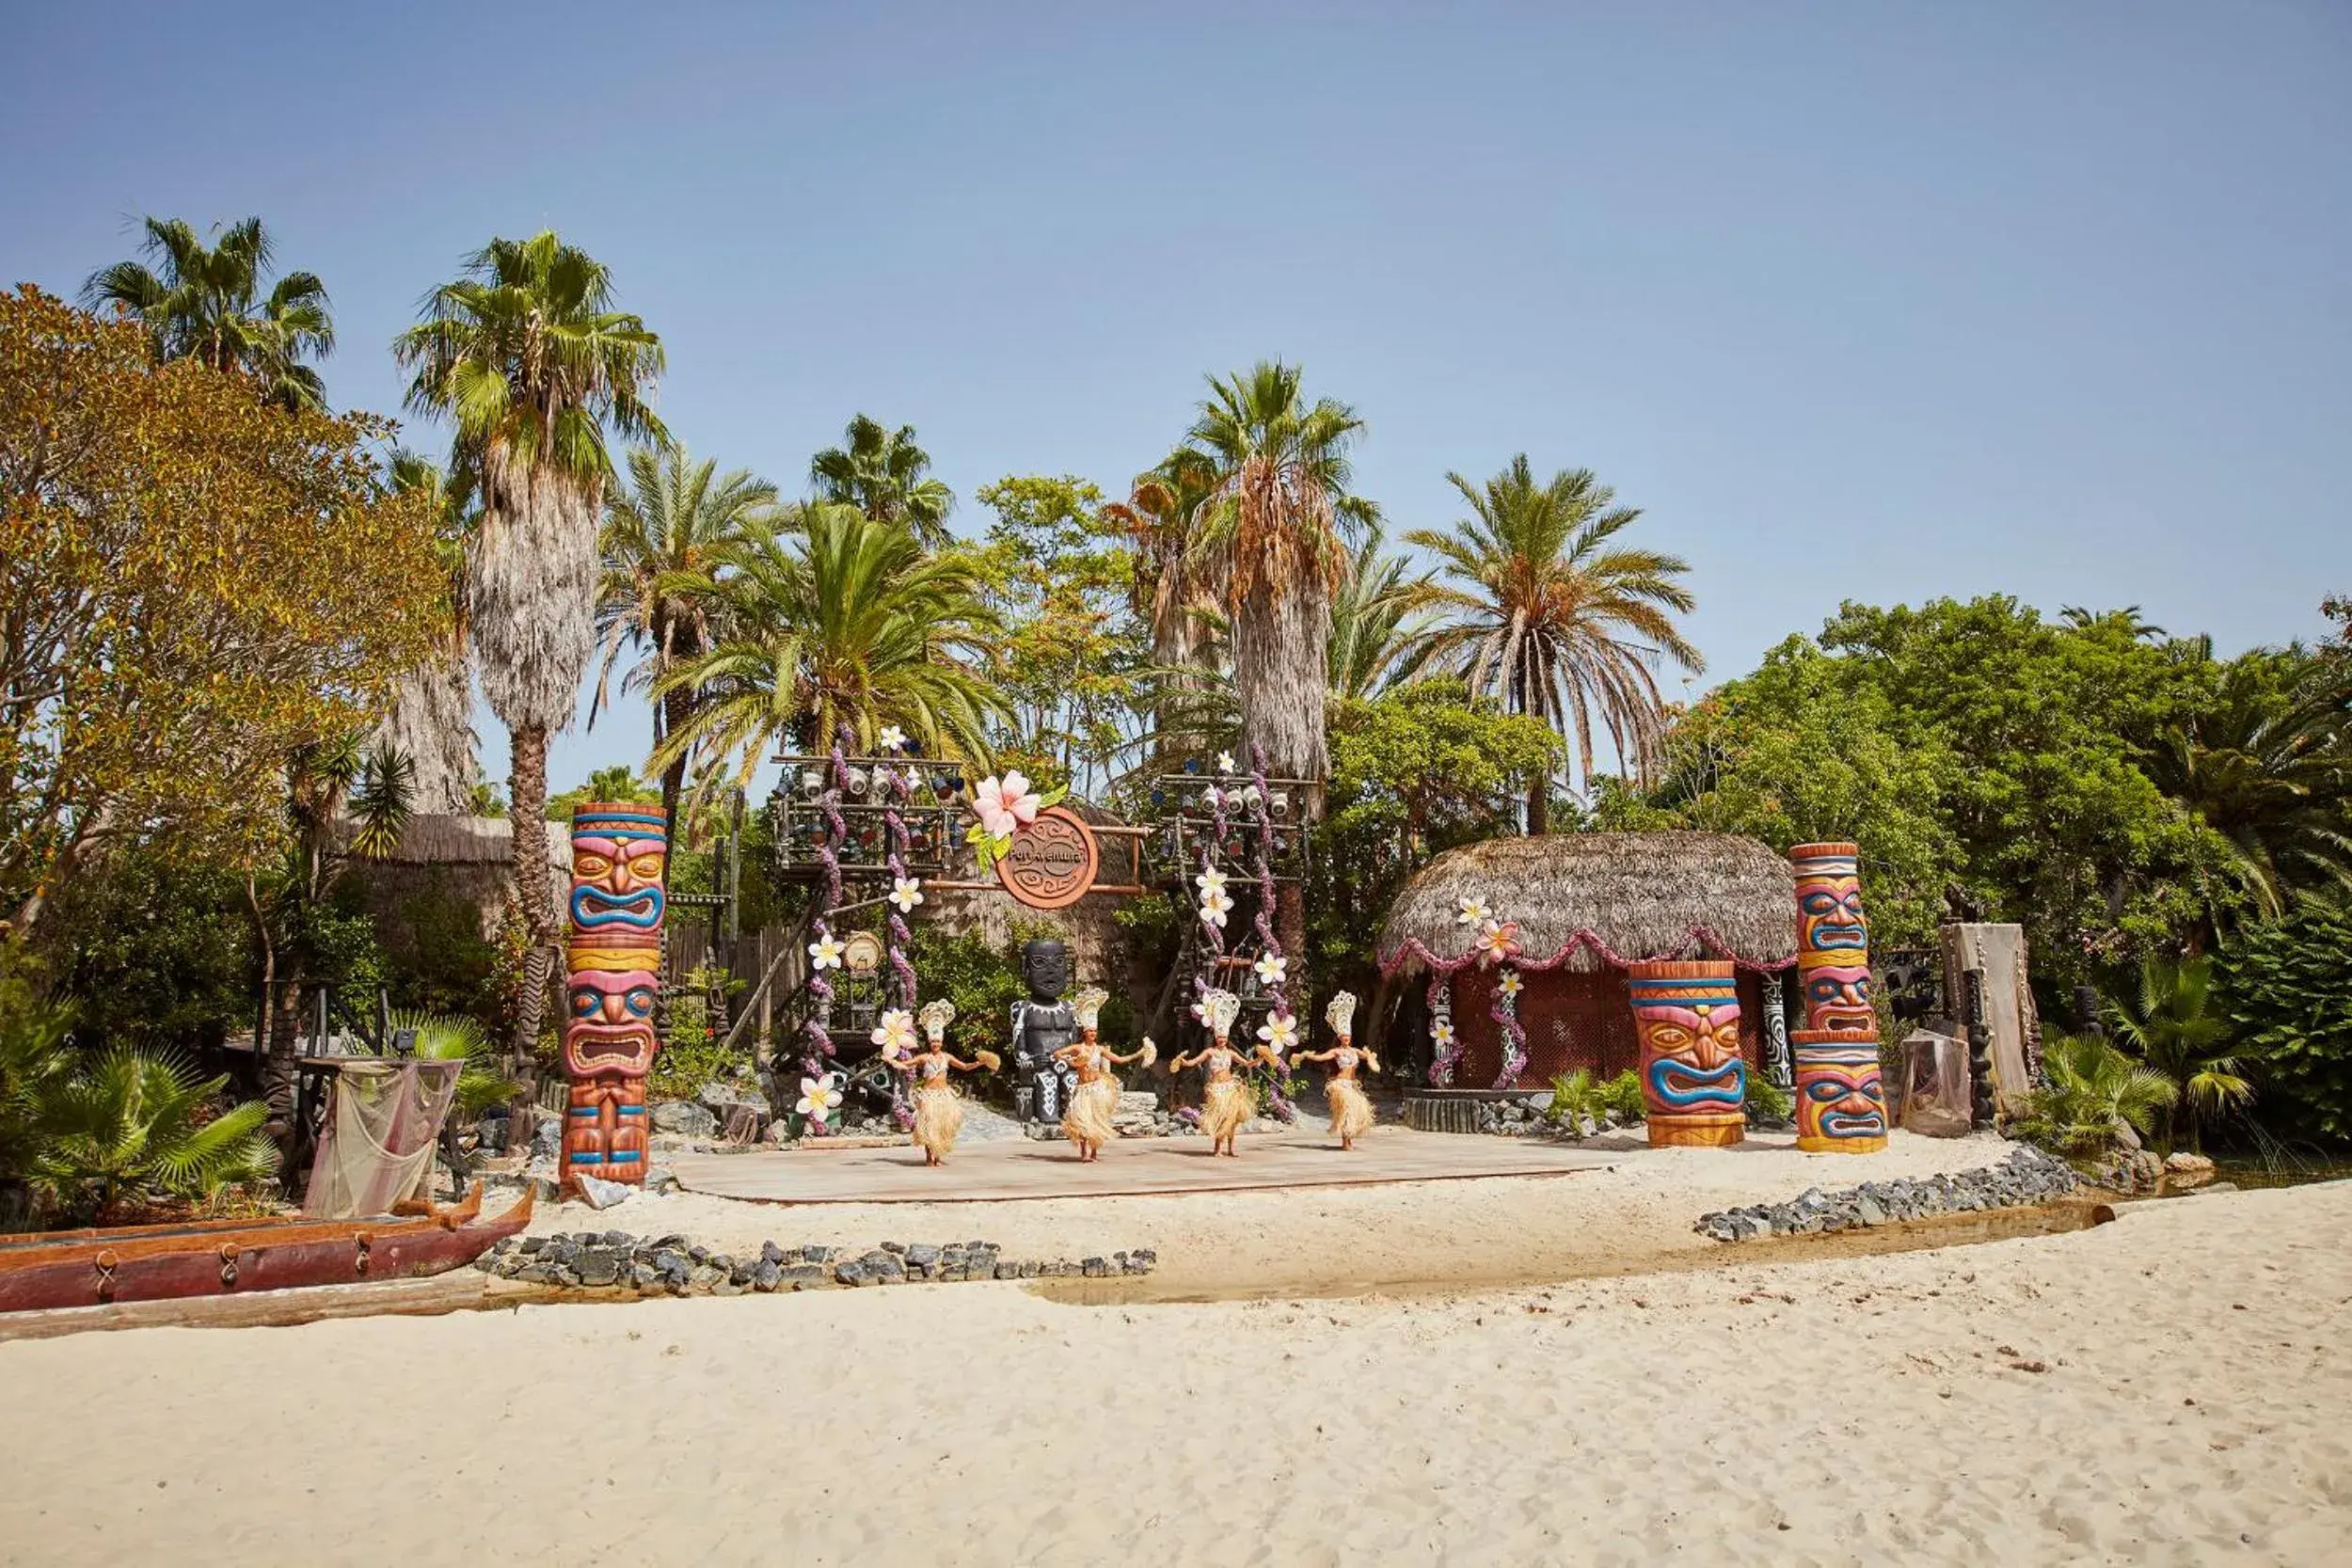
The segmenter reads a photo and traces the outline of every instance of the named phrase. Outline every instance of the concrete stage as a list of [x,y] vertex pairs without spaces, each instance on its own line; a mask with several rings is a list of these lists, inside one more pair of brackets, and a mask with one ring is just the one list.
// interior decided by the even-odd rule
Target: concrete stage
[[1067,1143],[1019,1139],[961,1144],[940,1169],[926,1169],[921,1151],[912,1147],[830,1149],[818,1147],[729,1155],[679,1155],[669,1163],[677,1180],[689,1191],[733,1198],[789,1204],[974,1201],[1350,1185],[1512,1176],[1536,1178],[1607,1167],[1628,1159],[1629,1151],[1597,1152],[1498,1137],[1421,1132],[1383,1124],[1343,1154],[1327,1132],[1299,1131],[1242,1136],[1237,1157],[1214,1157],[1204,1137],[1120,1139],[1092,1164],[1081,1164]]

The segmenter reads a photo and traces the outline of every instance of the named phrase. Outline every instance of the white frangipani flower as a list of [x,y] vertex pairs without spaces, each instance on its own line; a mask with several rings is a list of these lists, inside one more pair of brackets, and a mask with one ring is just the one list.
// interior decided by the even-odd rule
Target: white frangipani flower
[[1261,983],[1267,986],[1278,986],[1283,983],[1286,972],[1286,959],[1282,957],[1269,953],[1262,956],[1252,967]]
[[902,913],[909,912],[925,901],[920,879],[901,877],[894,879],[893,888],[887,897]]
[[818,971],[842,968],[845,944],[829,932],[807,945],[813,965]]

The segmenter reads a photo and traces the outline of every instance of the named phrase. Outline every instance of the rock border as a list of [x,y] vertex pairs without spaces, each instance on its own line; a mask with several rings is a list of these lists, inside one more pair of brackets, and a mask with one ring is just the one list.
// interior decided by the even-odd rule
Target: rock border
[[2038,1205],[2069,1196],[2083,1187],[2081,1178],[2063,1161],[2031,1146],[2019,1146],[2000,1164],[1925,1178],[1867,1182],[1831,1194],[1811,1188],[1790,1202],[1732,1209],[1701,1215],[1692,1229],[1720,1242],[1734,1243],[1775,1235],[1828,1233],[1954,1213]]
[[499,1278],[562,1289],[628,1290],[642,1295],[736,1295],[843,1287],[1072,1276],[1091,1278],[1151,1274],[1157,1262],[1155,1251],[1142,1248],[1075,1259],[1011,1259],[994,1243],[979,1241],[934,1244],[885,1242],[871,1250],[812,1244],[788,1248],[768,1240],[754,1252],[732,1255],[675,1234],[648,1238],[610,1230],[505,1238],[477,1259],[472,1267]]

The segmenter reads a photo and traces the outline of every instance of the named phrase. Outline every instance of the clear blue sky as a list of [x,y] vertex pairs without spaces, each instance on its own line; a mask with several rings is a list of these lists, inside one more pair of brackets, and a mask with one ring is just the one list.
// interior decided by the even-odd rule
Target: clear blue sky
[[[137,214],[265,218],[287,261],[325,277],[342,341],[325,372],[338,404],[393,409],[399,388],[384,345],[485,238],[552,226],[605,261],[670,353],[660,409],[690,446],[797,488],[853,410],[912,424],[960,497],[1005,472],[1075,472],[1116,490],[1180,434],[1204,374],[1281,355],[1368,419],[1359,485],[1402,528],[1453,519],[1447,469],[1487,475],[1523,448],[1542,468],[1588,465],[1647,514],[1642,532],[1695,562],[1694,637],[1722,678],[1851,597],[1882,602],[2007,590],[2041,606],[2135,604],[2172,631],[2210,630],[2225,650],[2318,632],[2320,595],[2352,580],[2352,7],[2311,5],[1030,6],[30,6],[11,0],[0,76],[0,274],[71,293],[92,268],[131,252]],[[558,744],[555,783],[642,753],[647,729],[636,713]],[[485,719],[485,764],[503,775],[503,736]]]

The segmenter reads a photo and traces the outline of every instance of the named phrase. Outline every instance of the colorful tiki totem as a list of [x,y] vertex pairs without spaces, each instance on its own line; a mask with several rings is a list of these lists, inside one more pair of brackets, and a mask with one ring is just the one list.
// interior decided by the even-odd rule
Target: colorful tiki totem
[[1885,1148],[1887,1126],[1877,1039],[1874,1032],[1802,1030],[1792,1033],[1798,1148],[1816,1152],[1871,1153]]
[[1746,1066],[1740,1053],[1740,1006],[1732,963],[1727,960],[1636,962],[1629,967],[1629,990],[1641,1045],[1640,1068],[1649,1145],[1653,1147],[1717,1147],[1740,1144],[1743,1139]]
[[1849,842],[1797,845],[1789,851],[1795,876],[1798,920],[1798,966],[1807,1029],[1814,1031],[1845,1030],[1876,1033],[1876,1022],[1870,1002],[1867,922],[1863,913],[1856,846]]
[[643,1183],[649,1143],[644,1083],[659,1043],[655,1031],[665,898],[666,825],[660,808],[626,803],[587,803],[576,809],[573,821],[573,879],[568,906],[572,930],[567,953],[567,1016],[562,1056],[569,1085],[562,1178],[567,1191],[582,1174],[615,1181]]

